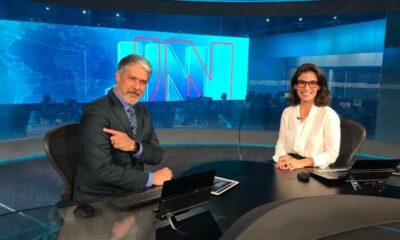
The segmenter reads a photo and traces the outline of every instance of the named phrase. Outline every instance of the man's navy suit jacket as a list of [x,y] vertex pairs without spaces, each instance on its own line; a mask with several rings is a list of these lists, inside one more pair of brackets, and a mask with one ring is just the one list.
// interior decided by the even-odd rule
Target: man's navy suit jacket
[[[75,180],[75,185],[73,198],[78,201],[94,199],[141,189],[145,188],[149,174],[143,171],[144,167],[143,164],[160,164],[164,152],[160,145],[154,129],[149,111],[143,106],[136,104],[135,108],[138,124],[136,136],[134,138],[129,122],[128,117],[121,103],[113,91],[111,89],[107,95],[91,103],[86,106],[81,121],[81,147],[80,162]],[[143,152],[140,159],[134,158],[132,152],[126,152],[113,148],[110,141],[110,134],[103,132],[103,128],[108,128],[123,132],[142,144]]]

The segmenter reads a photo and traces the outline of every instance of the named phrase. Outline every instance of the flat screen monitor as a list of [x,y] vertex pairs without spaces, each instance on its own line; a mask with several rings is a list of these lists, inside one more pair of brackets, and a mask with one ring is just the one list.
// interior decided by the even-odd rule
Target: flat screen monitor
[[193,175],[185,176],[165,182],[163,186],[162,194],[159,206],[157,217],[162,219],[168,216],[173,216],[204,204],[208,202],[210,198],[211,194],[212,187],[214,182],[215,170],[208,171],[194,174]]

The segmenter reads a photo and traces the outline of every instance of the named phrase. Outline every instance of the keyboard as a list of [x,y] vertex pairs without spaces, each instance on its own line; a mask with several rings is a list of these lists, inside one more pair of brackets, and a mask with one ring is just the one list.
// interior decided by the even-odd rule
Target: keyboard
[[108,205],[109,203],[112,208],[114,208],[118,210],[127,211],[152,204],[158,202],[158,201],[161,197],[162,187],[160,186],[141,192],[135,193],[125,196],[109,200]]

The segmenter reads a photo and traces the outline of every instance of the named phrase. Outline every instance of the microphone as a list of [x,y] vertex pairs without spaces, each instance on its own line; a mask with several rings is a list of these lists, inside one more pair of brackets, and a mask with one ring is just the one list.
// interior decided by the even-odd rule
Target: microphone
[[301,120],[301,117],[297,116],[297,118],[296,116],[297,120]]
[[241,129],[244,118],[243,114],[242,116],[241,114],[240,117],[238,127],[238,141],[237,148],[240,161],[241,160],[243,160],[243,158],[241,152],[240,145],[241,147]]

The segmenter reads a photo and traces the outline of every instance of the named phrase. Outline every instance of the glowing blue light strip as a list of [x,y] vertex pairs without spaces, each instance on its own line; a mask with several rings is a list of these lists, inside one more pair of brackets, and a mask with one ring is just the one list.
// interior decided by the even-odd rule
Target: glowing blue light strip
[[258,3],[256,2],[267,3],[271,3],[290,2],[307,2],[322,1],[320,0],[174,0],[172,1],[190,2],[218,2],[223,3],[238,2],[238,3],[243,2],[250,3],[248,2],[253,2]]
[[[184,142],[180,143],[171,143],[161,144],[161,146],[166,147],[192,146],[215,146],[235,147],[238,145],[235,143],[227,143],[209,142],[203,143],[187,142]],[[31,160],[40,158],[44,158],[48,157],[44,154],[32,154],[34,155],[30,155],[22,157],[10,158],[4,159],[0,159],[0,164],[14,162]],[[241,143],[240,147],[247,147],[268,148],[275,148],[275,144],[255,144]],[[383,160],[388,159],[392,159],[392,158],[381,156],[376,155],[359,153],[360,154],[354,154],[358,157],[364,157],[370,159],[381,159]]]

